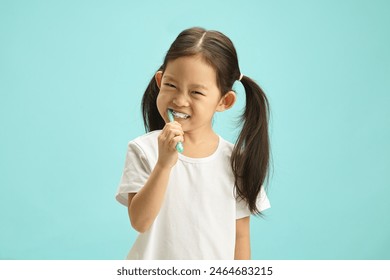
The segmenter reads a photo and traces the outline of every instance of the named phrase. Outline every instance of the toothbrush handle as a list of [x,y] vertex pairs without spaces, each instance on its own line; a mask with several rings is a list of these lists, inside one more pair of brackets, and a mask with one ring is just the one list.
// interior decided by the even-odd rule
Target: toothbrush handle
[[[184,149],[182,142],[178,142],[176,146],[176,150],[180,153],[183,153]],[[169,109],[167,113],[168,115],[169,121],[172,122],[174,121],[174,118],[172,113]]]
[[178,142],[176,146],[176,150],[180,153],[183,153],[184,149],[182,143],[183,142]]

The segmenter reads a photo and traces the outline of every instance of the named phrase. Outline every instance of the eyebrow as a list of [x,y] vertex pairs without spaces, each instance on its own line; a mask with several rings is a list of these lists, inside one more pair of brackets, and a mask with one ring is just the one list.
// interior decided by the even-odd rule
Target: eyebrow
[[[190,84],[189,87],[194,88],[200,88],[205,90],[209,90],[208,89],[205,85],[201,84]],[[165,77],[172,80],[176,82],[176,79],[172,76],[168,74],[164,74]]]
[[199,84],[191,84],[190,87],[195,88],[200,88],[206,90],[207,90],[207,87],[205,85]]

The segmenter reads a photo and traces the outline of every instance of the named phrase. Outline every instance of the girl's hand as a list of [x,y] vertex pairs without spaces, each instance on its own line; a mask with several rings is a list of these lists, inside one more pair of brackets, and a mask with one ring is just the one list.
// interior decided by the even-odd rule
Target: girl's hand
[[177,142],[184,142],[184,133],[180,124],[176,121],[174,122],[166,123],[161,133],[158,138],[158,144],[159,154],[157,164],[164,168],[172,168],[176,163],[178,159],[178,153],[176,149]]

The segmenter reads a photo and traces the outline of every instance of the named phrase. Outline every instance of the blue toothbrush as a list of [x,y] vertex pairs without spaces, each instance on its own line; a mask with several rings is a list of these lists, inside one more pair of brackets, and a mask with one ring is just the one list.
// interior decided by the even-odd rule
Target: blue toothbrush
[[[182,143],[183,142],[178,142],[176,146],[176,150],[180,153],[183,153],[184,149]],[[167,112],[169,121],[172,122],[174,121],[174,117],[170,109],[168,109]]]

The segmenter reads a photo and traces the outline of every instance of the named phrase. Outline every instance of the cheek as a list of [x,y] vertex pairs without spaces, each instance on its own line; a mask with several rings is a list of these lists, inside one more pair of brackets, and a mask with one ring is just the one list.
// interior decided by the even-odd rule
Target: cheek
[[161,112],[163,105],[163,99],[159,93],[156,100],[156,103],[158,110],[161,116]]
[[160,92],[157,97],[156,101],[156,105],[161,117],[167,121],[165,118],[166,114],[165,109],[167,108],[169,101],[169,99],[167,95],[163,93]]
[[161,105],[165,105],[165,106],[170,102],[170,98],[171,94],[169,92],[162,90],[162,92],[161,90],[157,96],[157,98],[156,102],[158,106]]

